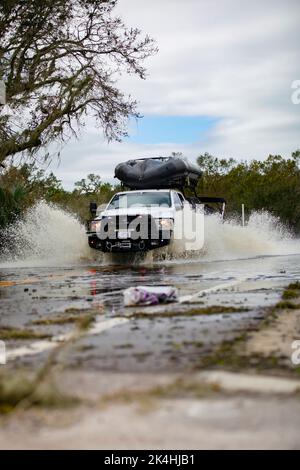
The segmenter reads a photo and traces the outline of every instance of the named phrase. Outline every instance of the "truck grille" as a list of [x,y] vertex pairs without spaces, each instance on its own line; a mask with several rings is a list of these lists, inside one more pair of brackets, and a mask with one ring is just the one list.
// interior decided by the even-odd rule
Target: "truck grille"
[[121,231],[128,230],[130,234],[134,232],[141,234],[140,238],[145,239],[149,239],[153,237],[158,239],[158,228],[154,219],[149,215],[131,215],[129,216],[123,215],[121,216],[111,216],[103,218],[101,222],[101,226],[103,226],[103,230],[106,235],[110,238],[118,238],[118,231],[121,230]]

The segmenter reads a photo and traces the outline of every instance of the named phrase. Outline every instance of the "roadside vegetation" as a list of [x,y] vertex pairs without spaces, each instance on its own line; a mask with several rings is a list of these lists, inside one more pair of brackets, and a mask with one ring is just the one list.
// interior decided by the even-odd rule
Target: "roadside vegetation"
[[232,159],[222,159],[214,157],[207,153],[198,157],[197,163],[203,170],[203,177],[198,186],[198,193],[210,196],[222,196],[228,201],[227,212],[231,215],[240,214],[241,204],[245,204],[246,217],[254,210],[266,210],[281,219],[283,223],[296,232],[300,232],[300,150],[296,150],[289,158],[285,158],[280,155],[270,155],[264,160],[239,161]]

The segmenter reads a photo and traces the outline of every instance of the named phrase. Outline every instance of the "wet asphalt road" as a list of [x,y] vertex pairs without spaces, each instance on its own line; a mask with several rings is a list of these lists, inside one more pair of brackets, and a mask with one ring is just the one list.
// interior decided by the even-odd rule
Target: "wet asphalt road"
[[[33,326],[34,321],[60,315],[67,315],[91,309],[98,311],[97,321],[104,321],[126,315],[128,310],[123,307],[123,289],[138,285],[176,285],[180,296],[190,295],[205,289],[228,283],[228,288],[212,291],[201,298],[201,306],[220,305],[248,308],[248,312],[206,315],[191,317],[161,318],[159,312],[155,318],[131,319],[125,323],[116,325],[98,334],[86,335],[77,341],[61,355],[60,361],[71,367],[82,367],[93,370],[132,371],[179,371],[196,368],[200,357],[211,352],[215,346],[226,340],[231,340],[242,332],[253,328],[263,316],[262,307],[274,304],[279,299],[282,288],[300,275],[300,255],[291,256],[263,257],[241,260],[204,262],[198,259],[157,262],[150,265],[136,265],[82,264],[66,267],[10,267],[0,268],[0,327],[25,328],[53,335],[64,334],[74,328],[74,324]],[[16,360],[17,364],[33,366],[38,365],[47,357],[47,351],[32,355],[25,355]],[[7,352],[31,343],[35,340],[18,340],[14,339],[6,342]],[[149,311],[144,307],[143,312]]]

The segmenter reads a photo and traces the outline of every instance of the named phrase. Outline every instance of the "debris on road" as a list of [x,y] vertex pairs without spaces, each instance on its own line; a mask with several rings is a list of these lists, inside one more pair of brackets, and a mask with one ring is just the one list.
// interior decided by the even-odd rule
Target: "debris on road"
[[125,306],[148,305],[156,305],[160,303],[173,302],[178,300],[178,295],[176,287],[166,286],[139,286],[137,287],[132,287],[127,289],[123,291],[124,303]]

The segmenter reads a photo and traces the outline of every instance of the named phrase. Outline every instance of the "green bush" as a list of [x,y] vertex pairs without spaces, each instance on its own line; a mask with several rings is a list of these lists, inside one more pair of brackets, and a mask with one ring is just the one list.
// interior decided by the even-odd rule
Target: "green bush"
[[15,219],[22,211],[23,204],[26,196],[26,191],[20,184],[10,189],[0,186],[0,229],[11,223],[15,220]]

